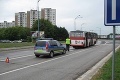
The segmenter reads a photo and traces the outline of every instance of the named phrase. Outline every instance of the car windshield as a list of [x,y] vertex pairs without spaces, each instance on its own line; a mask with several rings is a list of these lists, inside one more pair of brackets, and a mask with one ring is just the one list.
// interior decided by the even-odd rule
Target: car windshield
[[34,46],[46,46],[46,41],[39,41],[35,43],[37,44]]

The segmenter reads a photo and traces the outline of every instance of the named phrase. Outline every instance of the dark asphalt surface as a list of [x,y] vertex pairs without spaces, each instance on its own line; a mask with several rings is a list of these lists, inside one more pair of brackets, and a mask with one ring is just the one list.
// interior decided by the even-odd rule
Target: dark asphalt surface
[[[33,53],[33,48],[26,49],[22,50],[2,51],[0,53],[0,80],[74,80],[77,78],[92,67],[93,66],[104,57],[112,51],[112,41],[101,41],[103,42],[98,42],[98,44],[89,48],[79,49],[75,49],[71,48],[70,51],[71,52],[68,52],[64,55],[57,55],[53,58],[45,57],[36,58]],[[9,56],[11,60],[10,59],[10,63],[6,63],[3,61],[1,61],[7,57],[8,56]],[[116,41],[116,48],[120,43],[120,41]]]

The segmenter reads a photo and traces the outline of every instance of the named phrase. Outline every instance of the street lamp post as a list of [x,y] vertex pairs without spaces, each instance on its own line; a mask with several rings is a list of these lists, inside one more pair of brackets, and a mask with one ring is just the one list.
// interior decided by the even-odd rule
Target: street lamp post
[[96,27],[100,29],[100,32],[98,37],[101,38],[101,29],[102,28]]
[[39,1],[41,0],[38,0],[37,4],[38,8],[38,41],[40,38],[40,28],[39,25],[40,27],[39,16]]
[[102,28],[96,27],[100,29],[100,30],[99,39],[101,34],[101,29]]
[[76,19],[79,18],[83,18],[79,16],[81,15],[78,15],[74,20],[74,30],[76,30]]
[[81,32],[82,30],[82,25],[86,24],[84,23],[82,23],[81,26]]

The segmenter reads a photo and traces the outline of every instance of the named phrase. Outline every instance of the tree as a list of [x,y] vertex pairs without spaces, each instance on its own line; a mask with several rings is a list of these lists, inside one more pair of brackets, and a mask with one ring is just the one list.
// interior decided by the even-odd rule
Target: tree
[[[41,19],[40,21],[39,19],[40,23],[40,28],[39,26],[40,31],[44,31],[45,33],[44,37],[45,36],[47,38],[53,37],[54,33],[53,32],[54,28],[53,30],[54,27],[50,21],[48,20]],[[38,31],[38,21],[39,20],[35,21],[31,30],[34,31]]]
[[0,28],[0,40],[4,40],[5,39],[4,34],[5,28]]
[[[41,19],[40,21],[39,19],[40,23],[40,31],[44,31],[45,33],[45,38],[53,38],[57,40],[64,40],[68,37],[68,33],[66,29],[63,27],[57,27],[56,25],[52,25],[52,23],[48,20]],[[35,21],[31,30],[34,31],[38,31],[38,21],[39,20]]]
[[30,29],[29,28],[16,26],[16,27],[2,28],[0,30],[0,39],[3,39],[14,40],[27,39],[27,36],[30,36]]
[[66,27],[60,27],[54,26],[54,37],[53,35],[54,39],[60,40],[64,40],[68,37],[69,37],[68,31],[64,28]]

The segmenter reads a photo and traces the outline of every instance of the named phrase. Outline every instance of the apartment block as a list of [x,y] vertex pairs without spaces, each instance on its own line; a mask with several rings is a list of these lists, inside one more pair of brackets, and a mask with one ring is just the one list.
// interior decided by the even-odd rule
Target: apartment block
[[37,10],[31,10],[26,12],[28,13],[23,12],[15,13],[15,26],[20,26],[25,27],[32,28],[33,25],[36,20],[38,20],[38,16],[40,20],[42,18],[48,20],[54,25],[56,25],[56,9],[46,8],[42,8],[41,11],[38,12]]
[[0,28],[1,28],[14,27],[15,25],[15,21],[9,22],[5,21],[0,23]]
[[[38,16],[39,16],[39,19],[41,19],[41,12],[39,11],[39,13],[38,12],[37,10],[30,10],[30,11],[27,11],[27,27],[32,28],[32,27],[35,21],[38,20]],[[38,15],[39,14],[39,15]]]
[[42,8],[41,11],[41,18],[48,20],[54,25],[56,25],[56,9],[46,8]]
[[27,13],[23,12],[18,12],[20,13],[15,13],[15,26],[18,26],[27,27]]

